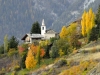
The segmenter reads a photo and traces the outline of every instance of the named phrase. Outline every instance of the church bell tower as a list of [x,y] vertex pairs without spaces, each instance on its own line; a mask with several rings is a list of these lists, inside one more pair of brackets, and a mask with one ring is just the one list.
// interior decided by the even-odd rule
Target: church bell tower
[[46,31],[46,27],[44,22],[44,18],[42,21],[41,30],[41,35],[45,35]]

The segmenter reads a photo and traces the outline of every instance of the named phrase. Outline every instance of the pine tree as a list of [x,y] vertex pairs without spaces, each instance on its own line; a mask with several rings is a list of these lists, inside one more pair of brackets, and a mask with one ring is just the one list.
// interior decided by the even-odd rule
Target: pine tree
[[9,41],[9,48],[13,48],[17,49],[17,48],[19,41],[15,38],[17,37],[12,36]]
[[32,24],[32,27],[30,33],[33,34],[31,33],[38,34],[39,33],[40,35],[41,31],[40,28],[40,24],[38,22],[34,22],[36,23]]

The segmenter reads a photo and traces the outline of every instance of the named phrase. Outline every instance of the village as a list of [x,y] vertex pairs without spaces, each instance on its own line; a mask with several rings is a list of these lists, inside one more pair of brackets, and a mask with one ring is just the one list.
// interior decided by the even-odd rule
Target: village
[[7,36],[7,34],[4,38],[4,43],[1,47],[0,45],[0,75],[91,75],[91,74],[95,75],[100,73],[100,71],[97,70],[99,68],[100,70],[100,67],[97,67],[98,65],[100,66],[100,25],[100,19],[99,21],[100,15],[100,5],[97,11],[99,12],[95,14],[92,10],[92,8],[91,7],[88,11],[84,10],[83,15],[82,13],[81,19],[77,19],[77,20],[72,22],[68,25],[63,25],[59,33],[51,29],[47,29],[46,25],[45,24],[45,20],[43,19],[41,24],[37,23],[39,22],[34,22],[30,31],[30,33],[22,34],[24,35],[21,39],[23,42],[19,44],[19,42],[16,37],[12,36],[9,40]]

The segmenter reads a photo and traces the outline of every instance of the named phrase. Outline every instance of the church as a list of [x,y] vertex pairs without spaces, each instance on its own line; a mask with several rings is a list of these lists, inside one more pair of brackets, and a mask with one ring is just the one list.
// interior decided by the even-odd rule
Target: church
[[35,41],[46,40],[51,39],[49,38],[57,37],[58,34],[53,30],[52,29],[46,30],[46,26],[44,22],[44,18],[42,21],[41,30],[41,34],[32,34],[28,33],[24,35],[24,37],[20,40],[22,40],[26,43],[34,43]]

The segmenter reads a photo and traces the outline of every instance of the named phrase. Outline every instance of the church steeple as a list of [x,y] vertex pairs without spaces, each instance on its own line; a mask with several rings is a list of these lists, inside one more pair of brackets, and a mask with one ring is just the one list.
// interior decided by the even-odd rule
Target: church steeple
[[44,19],[42,21],[42,26],[45,26]]
[[46,31],[46,27],[44,22],[44,18],[42,21],[41,30],[41,35],[45,35]]

